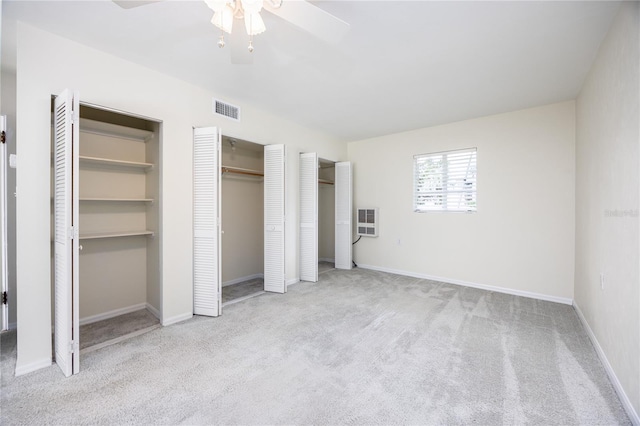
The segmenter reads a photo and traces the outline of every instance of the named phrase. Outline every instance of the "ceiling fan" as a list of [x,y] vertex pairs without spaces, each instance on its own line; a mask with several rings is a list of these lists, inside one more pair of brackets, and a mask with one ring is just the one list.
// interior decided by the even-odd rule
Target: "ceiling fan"
[[[305,0],[203,0],[214,13],[211,22],[222,31],[217,45],[221,48],[225,46],[225,32],[229,34],[229,47],[231,51],[231,63],[236,64],[248,64],[253,63],[253,36],[264,32],[266,28],[259,13],[264,9],[318,38],[329,43],[338,43],[350,29],[349,24],[309,2]],[[113,0],[118,6],[127,9],[161,1],[164,0]]]

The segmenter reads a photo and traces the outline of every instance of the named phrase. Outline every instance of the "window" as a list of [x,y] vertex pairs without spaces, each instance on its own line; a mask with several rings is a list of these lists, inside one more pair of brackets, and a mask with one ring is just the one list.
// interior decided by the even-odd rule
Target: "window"
[[414,156],[414,212],[440,211],[461,212],[475,212],[477,208],[476,201],[476,180],[477,170],[476,165],[477,151],[476,147],[468,149],[419,155]]

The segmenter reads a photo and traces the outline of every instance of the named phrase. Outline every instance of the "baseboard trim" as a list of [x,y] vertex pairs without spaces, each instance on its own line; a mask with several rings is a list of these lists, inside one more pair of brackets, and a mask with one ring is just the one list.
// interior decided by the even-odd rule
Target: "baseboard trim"
[[362,264],[358,264],[359,268],[391,273],[399,275],[409,276],[414,278],[427,279],[457,285],[485,290],[518,296],[553,302],[569,305],[572,305],[573,299],[525,291],[506,288],[470,282],[460,280],[434,276],[407,271],[399,270],[371,265]]
[[637,426],[640,425],[640,418],[624,390],[605,354],[596,337],[577,303],[574,300],[573,306],[583,326],[593,345],[600,360],[603,365],[608,376],[624,408],[632,423]]
[[41,369],[46,368],[52,365],[52,358],[46,358],[24,365],[20,366],[16,365],[15,372],[15,376],[21,376]]
[[335,263],[335,259],[333,258],[318,258],[319,262],[324,262]]
[[133,305],[126,307],[117,309],[99,314],[83,318],[80,319],[80,326],[93,323],[103,320],[126,314],[137,311],[142,309],[146,309],[148,304],[146,303],[141,303],[139,304]]
[[147,302],[145,305],[145,308],[159,320],[161,321],[161,318],[160,311],[153,306]]
[[185,313],[168,318],[162,321],[162,325],[165,326],[173,325],[174,324],[191,319],[194,315],[190,312],[186,313]]
[[261,278],[264,279],[264,274],[260,273],[256,274],[238,278],[232,280],[226,281],[222,283],[222,287],[224,287],[253,279]]

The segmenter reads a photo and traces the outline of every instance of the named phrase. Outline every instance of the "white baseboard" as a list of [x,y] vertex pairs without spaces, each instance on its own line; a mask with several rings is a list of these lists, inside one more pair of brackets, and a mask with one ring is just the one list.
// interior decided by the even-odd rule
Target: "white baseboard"
[[430,280],[485,290],[507,294],[531,298],[541,300],[570,305],[574,302],[571,298],[566,298],[519,290],[482,284],[447,278],[434,276],[412,272],[370,265],[358,264],[359,268],[385,272],[417,278]]
[[16,365],[15,374],[16,377],[30,373],[43,368],[46,368],[52,365],[52,360],[49,356],[49,358],[45,358],[25,365],[20,366]]
[[605,354],[590,326],[587,321],[577,303],[574,300],[573,306],[578,316],[594,347],[599,358],[602,363],[613,386],[620,399],[623,406],[632,423],[637,426],[640,425],[640,418],[624,390]]
[[335,259],[333,258],[318,258],[319,262],[324,262],[335,263]]
[[194,315],[190,312],[186,313],[185,313],[163,320],[162,323],[163,326],[167,326],[175,324],[183,321],[191,319]]
[[260,273],[259,274],[255,274],[243,277],[237,278],[232,280],[226,281],[222,283],[222,287],[224,287],[246,281],[254,279],[260,278],[264,279],[264,274]]
[[9,327],[8,330],[15,330],[17,327],[17,323],[15,322],[11,323],[9,323]]
[[286,280],[286,286],[288,287],[292,285],[296,284],[300,282],[300,279],[298,278],[294,278]]
[[151,313],[159,320],[161,320],[161,318],[160,311],[147,302],[145,305],[145,306],[147,310]]
[[142,303],[133,305],[126,307],[117,309],[99,314],[83,318],[80,319],[80,326],[84,325],[89,324],[129,313],[144,309],[147,307],[147,303]]

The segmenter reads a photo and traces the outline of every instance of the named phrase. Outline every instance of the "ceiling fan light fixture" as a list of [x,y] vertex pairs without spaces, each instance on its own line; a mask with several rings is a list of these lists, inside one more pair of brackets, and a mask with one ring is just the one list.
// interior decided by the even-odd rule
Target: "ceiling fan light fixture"
[[234,20],[233,15],[233,10],[228,3],[224,8],[220,10],[215,12],[212,18],[211,23],[225,32],[231,34]]
[[264,22],[259,13],[245,13],[245,27],[247,34],[251,36],[263,33],[266,29]]
[[237,0],[240,1],[243,9],[245,13],[245,15],[248,14],[258,13],[262,10],[263,4],[263,0]]

